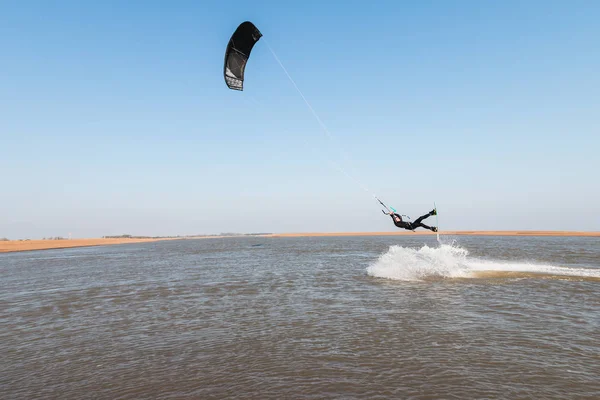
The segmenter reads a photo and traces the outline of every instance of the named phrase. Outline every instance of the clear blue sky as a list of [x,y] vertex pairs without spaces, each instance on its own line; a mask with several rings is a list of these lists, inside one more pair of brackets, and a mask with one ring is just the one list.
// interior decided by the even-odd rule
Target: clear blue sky
[[[232,232],[378,231],[396,229],[367,191],[332,166],[331,159],[399,211],[415,218],[438,204],[442,229],[507,229],[600,230],[600,160],[600,1],[302,1],[293,3],[282,1],[15,1],[0,2],[0,237],[16,238],[54,236],[93,237],[122,233],[160,235]],[[224,49],[238,23],[253,20],[265,37],[255,46],[246,70],[245,91],[228,90],[222,76]],[[329,140],[267,48],[267,40],[335,138]]]

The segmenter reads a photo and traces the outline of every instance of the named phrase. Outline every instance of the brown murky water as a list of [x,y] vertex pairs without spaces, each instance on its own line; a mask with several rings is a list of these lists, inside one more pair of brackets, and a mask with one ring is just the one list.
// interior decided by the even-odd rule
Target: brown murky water
[[600,238],[470,237],[445,238],[442,247],[431,237],[249,238],[238,239],[192,240],[8,254],[0,254],[0,398],[5,399],[320,399],[332,398],[359,399],[600,399]]

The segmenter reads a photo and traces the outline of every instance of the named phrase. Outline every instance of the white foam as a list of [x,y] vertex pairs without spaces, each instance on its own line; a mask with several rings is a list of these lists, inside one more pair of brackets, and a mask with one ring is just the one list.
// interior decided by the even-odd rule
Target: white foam
[[522,272],[537,273],[551,275],[576,276],[600,278],[600,269],[584,268],[576,268],[555,266],[546,264],[542,264],[518,262],[504,262],[481,260],[468,261],[469,268],[474,271],[485,271]]
[[419,249],[407,248],[399,246],[391,246],[386,254],[382,254],[376,262],[367,268],[367,273],[372,276],[407,281],[421,280],[428,277],[469,277],[469,270],[466,259],[468,254],[468,250],[448,245],[441,245],[441,247],[432,248],[425,245]]
[[600,269],[594,268],[573,268],[523,262],[471,259],[467,250],[453,245],[443,244],[439,247],[430,247],[425,245],[419,249],[405,247],[394,245],[375,262],[367,268],[367,273],[371,276],[396,280],[413,281],[435,278],[471,278],[475,276],[473,272],[491,271],[535,273],[550,275],[574,276],[600,278]]

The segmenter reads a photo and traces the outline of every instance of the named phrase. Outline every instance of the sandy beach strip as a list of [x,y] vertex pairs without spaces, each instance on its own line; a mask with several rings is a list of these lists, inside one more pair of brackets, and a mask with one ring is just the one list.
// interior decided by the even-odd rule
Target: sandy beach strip
[[121,244],[148,242],[150,242],[167,239],[155,239],[117,238],[108,239],[100,238],[92,238],[90,239],[74,239],[52,240],[22,240],[0,241],[0,253],[7,252],[14,252],[51,249],[57,249],[79,247],[97,246]]
[[168,237],[142,238],[96,238],[80,239],[40,240],[16,240],[0,241],[0,253],[42,250],[71,248],[82,247],[99,246],[140,243],[173,240],[204,239],[213,239],[235,237],[239,236],[217,235],[207,235],[205,236],[200,235],[196,236]]

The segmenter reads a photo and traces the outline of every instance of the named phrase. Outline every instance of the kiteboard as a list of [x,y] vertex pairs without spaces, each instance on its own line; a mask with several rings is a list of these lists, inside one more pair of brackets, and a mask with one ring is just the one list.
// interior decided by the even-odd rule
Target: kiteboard
[[439,225],[438,214],[437,207],[434,201],[434,208],[436,212],[436,219],[437,233],[436,231],[437,237],[437,241],[440,242],[439,231]]

